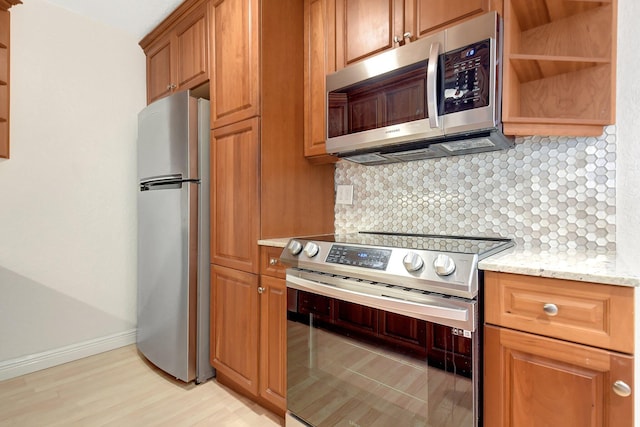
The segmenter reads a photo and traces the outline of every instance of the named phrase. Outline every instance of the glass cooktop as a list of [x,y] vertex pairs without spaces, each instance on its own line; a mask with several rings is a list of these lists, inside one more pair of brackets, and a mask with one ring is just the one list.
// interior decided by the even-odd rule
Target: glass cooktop
[[510,239],[497,237],[479,237],[448,235],[424,234],[411,234],[367,231],[358,233],[321,235],[305,237],[305,240],[311,240],[381,247],[391,247],[420,250],[457,253],[478,254],[478,259],[482,259],[495,253],[514,246],[514,242]]

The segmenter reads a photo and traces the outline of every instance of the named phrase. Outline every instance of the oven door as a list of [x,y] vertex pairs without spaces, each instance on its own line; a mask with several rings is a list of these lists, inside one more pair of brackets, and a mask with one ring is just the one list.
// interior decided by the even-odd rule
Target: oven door
[[[297,421],[310,426],[399,426],[470,427],[478,425],[479,380],[479,340],[475,317],[477,301],[453,298],[457,304],[466,301],[466,307],[451,304],[451,298],[428,295],[432,302],[414,302],[384,295],[371,295],[353,288],[353,280],[342,278],[310,279],[318,274],[291,269],[286,273],[290,299],[287,326],[287,426]],[[464,316],[474,319],[470,328],[456,327]]]

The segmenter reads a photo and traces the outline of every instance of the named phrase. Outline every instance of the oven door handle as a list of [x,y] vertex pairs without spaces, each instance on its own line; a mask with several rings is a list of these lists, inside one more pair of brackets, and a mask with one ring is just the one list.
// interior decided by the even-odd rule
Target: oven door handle
[[459,305],[454,305],[451,301],[436,297],[428,297],[429,302],[420,303],[383,295],[373,295],[350,289],[349,283],[331,284],[320,283],[288,274],[286,278],[287,287],[366,306],[456,328],[461,328],[472,332],[476,330],[477,322],[475,311],[476,301],[459,301]]

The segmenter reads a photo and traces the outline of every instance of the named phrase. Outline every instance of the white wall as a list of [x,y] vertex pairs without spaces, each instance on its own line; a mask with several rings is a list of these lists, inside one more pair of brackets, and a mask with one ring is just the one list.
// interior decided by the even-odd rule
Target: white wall
[[[0,267],[12,273],[0,277],[0,284],[7,285],[16,274],[29,281],[72,298],[111,317],[115,323],[134,327],[136,320],[136,253],[135,150],[138,111],[145,106],[145,57],[134,36],[89,20],[40,0],[30,0],[11,8],[11,159],[0,161]],[[61,328],[53,322],[41,330],[44,335]],[[28,305],[23,311],[37,317]],[[90,318],[77,321],[92,322]]]
[[[620,0],[618,4],[618,47],[617,100],[617,134],[618,138],[616,170],[617,189],[616,212],[617,230],[616,234],[618,259],[619,264],[640,275],[640,128],[639,124],[640,112],[640,82],[638,78],[640,67],[640,56],[638,49],[640,38],[637,29],[637,24],[640,19],[640,6],[638,2]],[[640,395],[637,391],[640,386],[640,337],[640,294],[636,288],[635,333],[636,354],[634,367],[635,377],[634,383],[635,417],[635,425],[640,425]]]

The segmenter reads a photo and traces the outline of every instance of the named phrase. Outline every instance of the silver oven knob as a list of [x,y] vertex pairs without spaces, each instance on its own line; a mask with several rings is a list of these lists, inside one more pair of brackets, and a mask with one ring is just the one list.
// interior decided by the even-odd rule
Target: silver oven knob
[[447,255],[443,254],[439,254],[435,259],[433,264],[436,274],[440,276],[447,276],[453,273],[456,268],[455,263],[451,257]]
[[420,270],[423,266],[424,263],[422,258],[418,254],[414,252],[410,252],[405,255],[403,260],[403,264],[408,272],[414,272]]
[[290,254],[294,256],[297,256],[302,251],[303,247],[301,243],[299,241],[295,240],[291,240],[288,245],[287,248],[288,249]]
[[319,251],[319,247],[316,243],[310,242],[309,242],[305,245],[304,250],[304,252],[307,257],[312,258],[317,255]]

